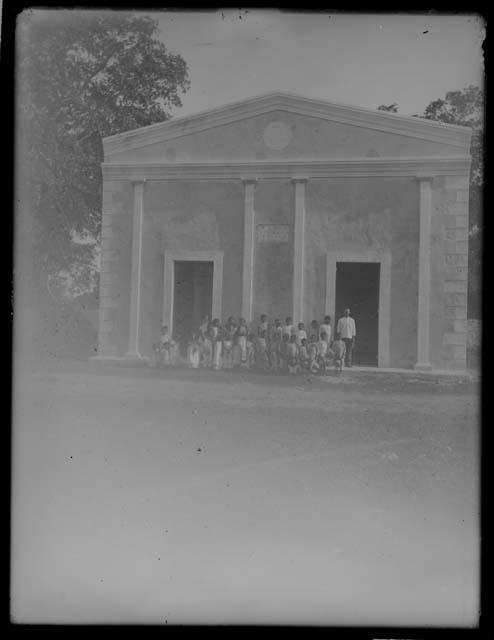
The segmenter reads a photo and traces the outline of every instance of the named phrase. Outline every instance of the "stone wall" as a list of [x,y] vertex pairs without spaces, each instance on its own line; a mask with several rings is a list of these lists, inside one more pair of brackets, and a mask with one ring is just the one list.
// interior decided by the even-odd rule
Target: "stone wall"
[[435,366],[451,369],[464,369],[466,365],[467,331],[468,246],[468,192],[469,186],[468,177],[435,178],[434,183],[433,217],[434,227],[433,262],[432,316],[436,328],[431,333],[431,349]]

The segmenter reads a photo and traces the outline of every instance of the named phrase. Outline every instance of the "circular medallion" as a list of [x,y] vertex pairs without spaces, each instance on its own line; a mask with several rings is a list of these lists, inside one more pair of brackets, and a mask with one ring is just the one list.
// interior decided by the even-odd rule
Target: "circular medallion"
[[273,150],[280,150],[286,147],[292,139],[292,133],[289,125],[281,121],[276,121],[271,123],[265,128],[263,138],[266,145]]

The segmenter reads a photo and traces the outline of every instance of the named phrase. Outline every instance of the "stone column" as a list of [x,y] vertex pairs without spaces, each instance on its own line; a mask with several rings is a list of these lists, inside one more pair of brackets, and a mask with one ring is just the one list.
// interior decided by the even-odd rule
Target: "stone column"
[[142,257],[143,215],[144,181],[133,182],[134,194],[133,225],[132,240],[131,280],[130,301],[129,347],[125,356],[131,358],[141,358],[139,347],[139,331],[141,304],[141,281]]
[[420,220],[419,243],[419,271],[418,294],[417,339],[417,362],[415,366],[415,370],[428,370],[432,369],[430,361],[430,344],[429,340],[430,314],[431,270],[431,237],[432,215],[432,185],[433,175],[417,175],[420,191]]
[[243,265],[242,288],[242,316],[248,323],[252,321],[253,293],[254,271],[255,231],[255,212],[254,203],[256,179],[248,178],[242,180],[244,184],[244,244]]
[[294,257],[293,280],[293,309],[292,314],[294,323],[304,321],[304,279],[305,257],[305,187],[308,177],[295,177],[291,179],[295,186],[295,207],[294,230]]

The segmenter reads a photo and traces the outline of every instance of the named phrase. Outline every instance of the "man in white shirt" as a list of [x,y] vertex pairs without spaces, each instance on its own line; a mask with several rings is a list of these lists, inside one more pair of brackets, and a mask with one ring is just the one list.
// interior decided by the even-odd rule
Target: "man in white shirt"
[[354,319],[352,318],[350,309],[345,309],[343,317],[338,320],[337,331],[341,336],[346,346],[345,360],[345,364],[348,368],[352,366],[352,353],[355,342],[356,332],[356,327]]

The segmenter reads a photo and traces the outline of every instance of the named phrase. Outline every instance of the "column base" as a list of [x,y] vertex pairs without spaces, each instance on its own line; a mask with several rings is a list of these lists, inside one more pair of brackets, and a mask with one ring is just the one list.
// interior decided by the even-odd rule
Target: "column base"
[[111,355],[97,355],[90,358],[91,361],[95,361],[104,364],[117,364],[125,366],[132,366],[134,365],[139,366],[148,365],[150,361],[150,358],[141,356],[140,354],[130,354],[130,353],[123,356]]
[[127,359],[129,358],[132,359],[142,359],[142,357],[140,353],[136,352],[132,352],[128,351],[130,352],[126,352],[123,357]]
[[418,363],[414,365],[414,370],[419,371],[432,371],[432,365],[429,363]]

